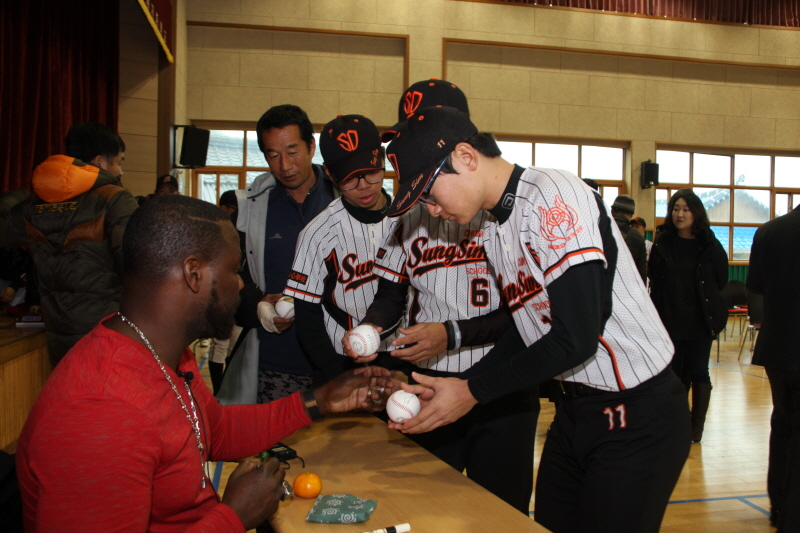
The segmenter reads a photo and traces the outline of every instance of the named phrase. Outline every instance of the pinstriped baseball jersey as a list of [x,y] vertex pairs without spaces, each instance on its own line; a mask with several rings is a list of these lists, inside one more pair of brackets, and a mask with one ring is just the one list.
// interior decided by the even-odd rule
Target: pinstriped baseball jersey
[[[299,237],[294,261],[284,294],[315,304],[323,303],[326,330],[337,353],[344,355],[341,340],[348,330],[358,325],[363,318],[377,291],[378,279],[373,271],[374,259],[379,248],[396,223],[396,218],[384,217],[381,222],[370,224],[361,223],[350,215],[339,197],[304,228]],[[380,343],[379,351],[386,351],[397,334],[391,334]]]
[[[375,267],[375,274],[396,282],[408,281],[416,290],[409,298],[406,317],[407,324],[470,319],[496,310],[501,302],[500,292],[488,265],[483,248],[478,242],[487,219],[495,219],[489,212],[482,212],[466,225],[459,225],[432,216],[421,206],[415,206],[400,217],[398,225],[378,255]],[[446,351],[436,357],[416,363],[419,367],[451,372],[460,372],[469,368],[483,357],[493,345],[486,344]]]
[[[488,256],[498,274],[498,281],[523,339],[530,346],[550,330],[550,303],[546,287],[570,267],[593,260],[605,260],[601,235],[598,225],[599,209],[594,192],[570,172],[540,168],[528,168],[522,174],[517,187],[512,213],[504,224],[491,222],[487,224],[483,242]],[[612,291],[612,313],[606,324],[595,356],[556,378],[585,384],[600,389],[614,391],[629,389],[656,375],[672,361],[673,345],[652,303],[629,253],[619,253]],[[614,221],[610,225],[618,250],[628,250]]]

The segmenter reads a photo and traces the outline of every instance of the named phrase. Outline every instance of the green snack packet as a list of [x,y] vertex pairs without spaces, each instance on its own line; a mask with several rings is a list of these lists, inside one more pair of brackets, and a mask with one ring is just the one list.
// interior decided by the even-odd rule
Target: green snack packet
[[374,500],[362,499],[350,494],[332,495],[318,496],[316,501],[307,516],[307,521],[322,523],[359,523],[367,520],[376,507],[378,502]]

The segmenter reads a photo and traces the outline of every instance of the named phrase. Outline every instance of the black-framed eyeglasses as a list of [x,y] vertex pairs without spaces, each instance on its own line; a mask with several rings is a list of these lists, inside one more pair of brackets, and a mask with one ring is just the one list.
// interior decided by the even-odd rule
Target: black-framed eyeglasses
[[432,188],[434,182],[443,169],[451,154],[448,154],[441,162],[433,173],[431,178],[427,186],[419,198],[419,201],[425,204],[432,205],[436,205],[436,201],[434,197],[430,195],[430,191]]
[[[356,189],[358,187],[359,183],[362,178],[369,184],[376,184],[382,182],[383,178],[380,172],[374,172],[376,173],[364,174],[354,176],[340,183],[339,187],[341,191],[348,191]],[[372,179],[374,174],[374,182]]]

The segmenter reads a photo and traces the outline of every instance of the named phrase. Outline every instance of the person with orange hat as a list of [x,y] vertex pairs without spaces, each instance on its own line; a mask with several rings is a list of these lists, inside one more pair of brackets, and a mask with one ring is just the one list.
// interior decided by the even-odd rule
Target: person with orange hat
[[12,218],[18,235],[26,235],[37,274],[50,361],[55,366],[73,345],[92,329],[104,317],[116,311],[122,290],[122,236],[129,217],[138,206],[137,201],[121,184],[125,145],[119,135],[105,125],[97,123],[77,123],[71,127],[66,137],[66,155],[52,155],[35,169],[32,181],[34,196],[23,204],[17,215]]

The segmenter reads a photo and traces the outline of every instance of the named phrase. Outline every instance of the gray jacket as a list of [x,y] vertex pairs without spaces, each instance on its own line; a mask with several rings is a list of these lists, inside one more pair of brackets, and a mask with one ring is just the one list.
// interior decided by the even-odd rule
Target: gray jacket
[[[258,175],[248,188],[236,191],[238,206],[237,230],[245,233],[245,250],[252,250],[254,254],[248,254],[247,261],[249,271],[253,280],[263,292],[265,285],[264,262],[264,248],[266,236],[266,223],[270,192],[276,185],[276,180],[270,172]],[[249,330],[233,357],[220,389],[216,396],[219,402],[224,405],[257,404],[259,356],[259,342],[256,328]]]

